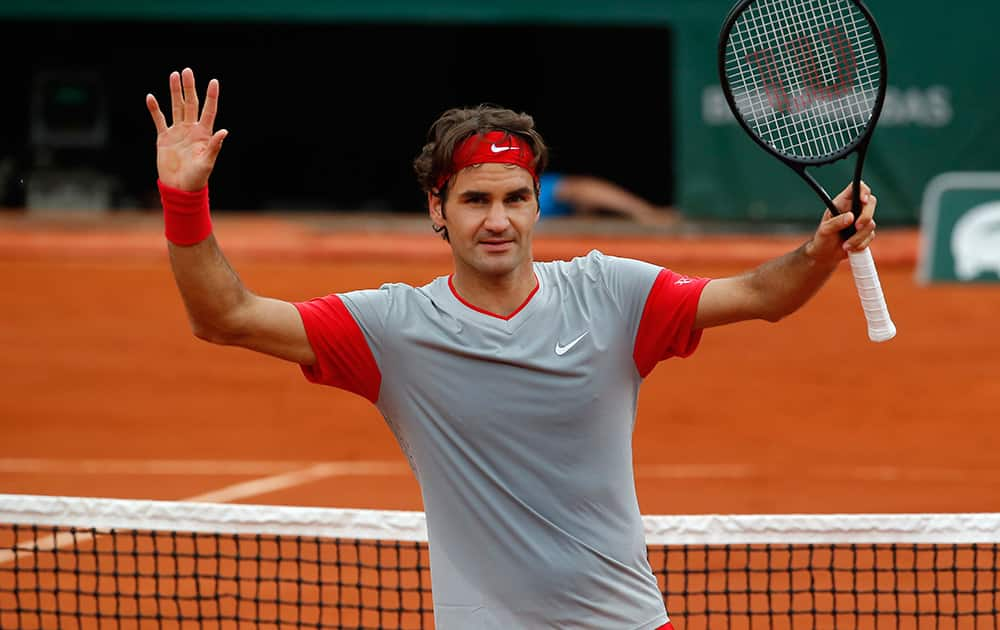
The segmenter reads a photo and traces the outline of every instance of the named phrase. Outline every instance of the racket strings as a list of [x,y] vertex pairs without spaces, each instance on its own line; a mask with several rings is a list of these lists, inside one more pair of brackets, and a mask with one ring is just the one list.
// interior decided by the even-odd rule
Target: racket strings
[[794,158],[815,159],[833,155],[851,144],[865,132],[874,110],[882,78],[879,51],[869,21],[851,0],[759,0],[749,4],[734,22],[727,39],[725,74],[738,113],[758,137],[779,152]]
[[[827,84],[819,77],[832,75],[837,82],[852,82],[855,66],[852,51],[842,43],[846,41],[841,31],[835,27],[822,29],[819,44],[827,39],[827,46],[835,50],[821,51],[820,55],[815,55],[813,38],[807,35],[803,36],[801,26],[797,29],[789,19],[786,13],[779,15],[762,16],[783,22],[781,32],[787,39],[784,45],[784,57],[780,58],[780,69],[777,62],[772,61],[773,66],[770,72],[770,83],[765,82],[770,103],[775,108],[784,111],[803,110],[812,105],[815,83]],[[851,99],[842,99],[838,102],[830,99],[818,99],[822,135],[813,138],[802,132],[802,127],[793,126],[787,123],[780,125],[779,134],[791,131],[797,144],[785,148],[800,149],[812,139],[824,141],[821,151],[831,151],[830,137],[838,131],[831,123],[832,118],[845,117],[845,111],[831,111],[831,104],[853,106]],[[807,14],[800,16],[806,18],[806,26],[816,30],[816,16]],[[790,96],[784,91],[783,76],[789,76],[793,82]],[[768,56],[773,58],[773,54],[769,49]],[[836,86],[833,91],[842,92]],[[811,147],[812,152],[816,152],[816,147]]]

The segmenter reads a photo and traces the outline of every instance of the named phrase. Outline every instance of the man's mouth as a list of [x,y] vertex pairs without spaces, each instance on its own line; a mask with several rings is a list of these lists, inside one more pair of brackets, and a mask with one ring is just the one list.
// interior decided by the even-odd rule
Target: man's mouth
[[488,239],[479,241],[481,246],[488,251],[495,252],[505,251],[513,245],[513,240],[509,239]]

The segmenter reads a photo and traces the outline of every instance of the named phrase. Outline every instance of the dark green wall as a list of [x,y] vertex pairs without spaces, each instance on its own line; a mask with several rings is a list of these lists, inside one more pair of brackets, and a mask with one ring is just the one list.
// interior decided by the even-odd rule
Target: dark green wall
[[[674,55],[675,192],[677,204],[693,217],[763,221],[813,221],[821,208],[813,194],[797,177],[754,145],[728,116],[719,98],[715,61],[718,29],[731,4],[730,0],[509,0],[501,3],[478,0],[397,0],[380,2],[300,0],[110,0],[0,2],[0,18],[175,20],[182,16],[194,20],[301,21],[421,23],[488,23],[668,25],[673,29]],[[997,79],[1000,56],[994,33],[1000,20],[1000,1],[953,0],[932,16],[910,0],[882,0],[869,3],[883,31],[889,58],[889,100],[873,140],[865,177],[879,193],[882,224],[915,224],[923,187],[935,174],[956,170],[1000,170],[1000,83]],[[816,177],[834,193],[849,179],[849,164],[844,162],[816,171]]]

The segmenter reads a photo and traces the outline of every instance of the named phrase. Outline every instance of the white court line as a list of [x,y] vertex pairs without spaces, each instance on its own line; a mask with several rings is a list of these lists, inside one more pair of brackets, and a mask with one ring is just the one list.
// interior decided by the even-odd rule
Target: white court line
[[983,482],[994,483],[1000,480],[1000,469],[952,468],[932,468],[885,466],[854,466],[852,467],[829,467],[812,469],[811,473],[815,477],[830,480],[851,480],[893,482],[923,482],[966,483]]
[[[230,485],[180,500],[187,501],[225,503],[286,489],[322,479],[333,477],[354,476],[396,475],[410,471],[405,463],[386,461],[345,461],[337,462],[318,463],[301,469]],[[8,550],[0,550],[0,565],[10,562],[20,556],[25,556],[40,552],[57,550],[70,545],[83,543],[93,539],[95,535],[85,532],[61,532],[18,544],[16,548],[24,551]]]
[[[86,459],[24,458],[0,458],[0,473],[83,474],[106,474],[189,475],[194,476],[223,475],[260,476],[281,474],[320,464],[334,464],[344,471],[356,470],[344,473],[361,475],[384,474],[369,472],[380,468],[390,469],[395,462],[387,460],[369,460],[326,462],[292,461],[210,460],[158,459]],[[404,465],[398,465],[404,473],[410,470]]]
[[795,468],[794,479],[805,479],[831,481],[849,481],[894,482],[906,483],[919,482],[963,483],[977,482],[994,483],[1000,481],[1000,469],[952,468],[929,468],[902,466],[825,466],[800,468],[791,466],[784,468],[778,465],[724,464],[656,464],[636,466],[636,478],[690,480],[788,478],[787,469]]
[[223,488],[194,496],[183,500],[192,501],[225,503],[249,497],[277,491],[330,477],[392,475],[408,473],[409,469],[404,462],[330,462],[316,464],[304,469],[234,484]]

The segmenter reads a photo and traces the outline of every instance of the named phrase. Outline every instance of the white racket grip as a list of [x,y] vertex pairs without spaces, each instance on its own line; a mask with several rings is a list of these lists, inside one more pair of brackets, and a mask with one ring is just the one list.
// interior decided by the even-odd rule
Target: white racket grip
[[882,342],[892,339],[896,333],[896,327],[892,321],[887,307],[874,261],[869,248],[865,248],[862,252],[849,252],[849,261],[868,327],[868,336],[872,342]]

